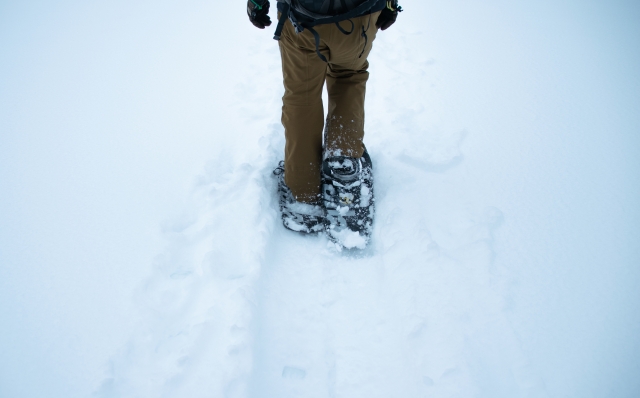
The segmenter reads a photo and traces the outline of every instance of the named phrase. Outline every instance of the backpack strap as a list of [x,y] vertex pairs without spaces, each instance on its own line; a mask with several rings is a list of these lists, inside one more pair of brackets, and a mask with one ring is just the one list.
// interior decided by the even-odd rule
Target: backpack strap
[[[348,35],[354,32],[354,25],[351,19],[365,14],[372,9],[379,3],[384,2],[386,5],[386,0],[367,0],[349,11],[335,16],[327,17],[314,14],[305,9],[295,0],[278,0],[278,9],[281,13],[274,36],[274,40],[280,40],[285,21],[288,17],[294,26],[296,33],[300,33],[307,28],[314,37],[316,52],[319,58],[323,61],[328,63],[326,57],[319,51],[320,37],[316,30],[312,28],[316,25],[334,23],[343,34]],[[339,22],[349,20],[352,25],[352,29],[348,32],[341,27]],[[365,49],[368,39],[364,26],[362,35],[365,39]]]
[[281,11],[281,15],[278,22],[276,29],[274,33],[274,40],[278,40],[279,42],[284,26],[284,24],[286,20],[289,16],[290,10],[290,6],[288,3],[284,3],[284,4]]
[[328,63],[328,61],[325,56],[321,53],[319,49],[320,41],[320,37],[316,30],[312,27],[308,27],[307,30],[314,36],[316,51],[316,53],[320,59],[326,63]]
[[338,29],[345,35],[350,35],[355,30],[355,26],[352,20],[351,19],[347,20],[347,21],[351,23],[351,30],[349,31],[344,30],[340,24],[340,22],[337,22],[335,23]]

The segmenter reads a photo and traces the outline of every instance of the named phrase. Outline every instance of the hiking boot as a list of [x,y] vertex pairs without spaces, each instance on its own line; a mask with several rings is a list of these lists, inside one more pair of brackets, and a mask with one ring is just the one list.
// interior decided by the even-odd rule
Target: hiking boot
[[366,150],[361,158],[338,156],[330,157],[323,161],[322,170],[322,182],[323,202],[326,214],[325,219],[325,228],[327,235],[330,239],[346,248],[352,248],[356,247],[362,249],[366,246],[371,236],[374,211],[372,164],[370,156]]
[[291,191],[284,181],[284,161],[281,161],[273,173],[278,179],[278,188],[279,204],[283,225],[288,229],[296,232],[309,233],[316,233],[324,230],[324,211],[322,207],[318,205],[314,205],[296,201]]

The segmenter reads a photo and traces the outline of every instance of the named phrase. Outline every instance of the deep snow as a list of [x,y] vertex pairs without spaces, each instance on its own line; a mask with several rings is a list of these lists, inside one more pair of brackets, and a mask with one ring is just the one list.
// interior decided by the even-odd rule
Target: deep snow
[[459,0],[445,4],[404,0],[399,23],[377,37],[372,54],[365,141],[375,164],[376,218],[371,245],[363,251],[337,253],[325,237],[304,237],[284,229],[279,222],[273,170],[282,155],[279,55],[270,30],[260,32],[246,21],[243,2],[141,2],[0,4],[0,315],[3,331],[0,347],[0,397],[19,397],[388,397],[635,397],[639,395],[640,215],[640,139],[639,6],[631,2],[537,2],[523,6],[496,0],[477,4]]

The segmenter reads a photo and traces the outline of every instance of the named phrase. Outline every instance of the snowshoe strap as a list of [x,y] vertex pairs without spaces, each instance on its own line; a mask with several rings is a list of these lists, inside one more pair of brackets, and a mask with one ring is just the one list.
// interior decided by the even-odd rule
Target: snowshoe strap
[[273,174],[277,176],[283,175],[285,170],[284,167],[284,161],[280,161],[277,167],[274,169]]

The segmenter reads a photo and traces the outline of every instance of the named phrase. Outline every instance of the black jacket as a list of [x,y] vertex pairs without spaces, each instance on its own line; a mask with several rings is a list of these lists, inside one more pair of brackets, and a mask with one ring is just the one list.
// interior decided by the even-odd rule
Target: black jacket
[[[370,14],[376,12],[380,11],[386,7],[386,0],[378,0],[369,10],[357,15],[351,17],[357,17]],[[280,13],[284,10],[285,5],[283,0],[278,0],[277,8]],[[355,0],[354,2],[356,6],[363,3],[367,0]],[[309,19],[305,16],[299,15],[300,19],[304,20]],[[298,14],[294,9],[293,12]],[[330,13],[327,17],[332,16]]]

